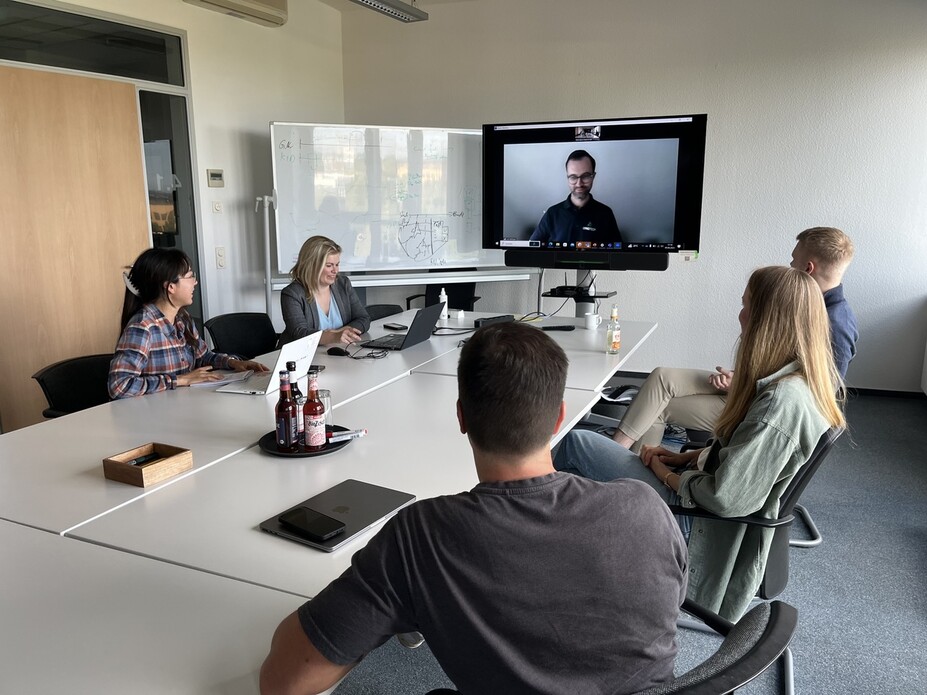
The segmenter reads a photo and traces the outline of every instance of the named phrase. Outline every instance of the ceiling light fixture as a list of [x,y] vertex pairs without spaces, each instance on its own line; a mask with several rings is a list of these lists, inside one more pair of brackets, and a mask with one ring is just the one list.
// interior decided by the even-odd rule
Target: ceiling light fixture
[[408,23],[427,20],[429,16],[427,13],[417,8],[412,4],[398,0],[350,0],[353,2],[377,11],[400,21]]

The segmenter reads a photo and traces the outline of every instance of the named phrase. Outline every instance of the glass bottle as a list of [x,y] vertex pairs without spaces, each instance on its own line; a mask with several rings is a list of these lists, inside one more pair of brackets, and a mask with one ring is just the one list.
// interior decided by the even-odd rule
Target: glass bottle
[[317,451],[323,449],[326,444],[325,408],[318,395],[318,372],[313,370],[308,373],[308,389],[307,398],[304,408],[304,450],[309,451]]
[[277,447],[279,451],[292,453],[298,451],[299,444],[297,418],[297,406],[291,392],[289,372],[282,369],[279,373],[280,381],[280,396],[275,408],[276,424],[276,435]]
[[618,314],[618,306],[616,304],[612,306],[610,319],[608,323],[606,334],[606,350],[607,354],[618,354],[621,346],[621,329]]
[[306,399],[302,393],[298,385],[298,379],[296,375],[296,361],[288,361],[286,365],[290,379],[290,386],[293,398],[297,406],[298,440],[301,446],[304,442],[304,414],[303,410]]

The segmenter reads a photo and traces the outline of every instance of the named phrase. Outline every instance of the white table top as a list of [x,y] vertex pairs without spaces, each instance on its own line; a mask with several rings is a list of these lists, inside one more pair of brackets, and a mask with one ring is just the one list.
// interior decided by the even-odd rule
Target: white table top
[[[573,325],[577,327],[572,331],[546,331],[564,350],[570,361],[566,384],[567,388],[600,391],[610,379],[651,334],[658,325],[652,322],[621,321],[622,347],[618,355],[608,355],[605,351],[606,331],[604,322],[597,330],[590,331],[583,328],[583,320],[574,318],[554,318],[529,323],[538,327],[554,325]],[[415,368],[413,372],[440,374],[456,376],[459,350],[454,350]],[[472,325],[474,313],[468,313],[463,323],[451,319],[446,323],[450,327],[457,325]]]
[[[211,389],[183,388],[110,403],[1,435],[0,444],[0,518],[58,532],[160,488],[254,445],[260,437],[274,428],[273,407],[277,397],[256,397],[212,393]],[[158,442],[190,449],[193,455],[193,469],[158,485],[142,488],[104,479],[102,459],[151,442]]]
[[[429,340],[401,351],[390,351],[385,358],[377,359],[352,359],[342,356],[327,355],[327,346],[320,347],[311,362],[327,366],[319,376],[319,387],[331,391],[334,410],[385,385],[410,374],[412,370],[457,349],[457,344],[462,336],[450,336],[434,335]],[[373,322],[365,340],[395,333],[382,328],[384,323],[393,322],[410,325],[417,310],[411,310]],[[360,356],[371,352],[351,345],[348,350],[353,354],[357,351]],[[305,394],[306,382],[300,379],[300,386]],[[267,356],[261,358],[265,363],[272,358]]]
[[[117,401],[0,435],[0,518],[59,533],[153,491],[255,445],[262,436],[274,428],[274,407],[279,394],[257,395],[215,392],[214,387],[181,388]],[[312,362],[329,365],[320,377],[320,387],[332,390],[333,410],[380,387],[408,375],[412,369],[456,348],[457,338],[436,336],[424,343],[377,360],[355,360],[329,356],[321,349]],[[101,460],[153,441],[190,449],[193,454],[193,469],[154,486],[143,488],[104,479]],[[389,317],[409,324],[415,311]],[[370,329],[373,336],[384,334],[380,320]],[[260,357],[265,364],[274,365],[276,352]]]
[[258,674],[277,624],[304,601],[298,597],[74,540],[0,520],[0,570],[2,630],[0,638],[0,691],[7,693],[65,693],[103,695],[185,694],[252,695],[258,691]]
[[[315,595],[348,566],[352,555],[368,541],[370,531],[333,553],[325,553],[261,532],[259,522],[350,477],[415,494],[420,499],[468,490],[478,482],[466,436],[460,434],[456,418],[457,379],[436,375],[414,374],[338,408],[336,423],[353,428],[368,427],[371,433],[337,452],[323,457],[287,459],[265,455],[258,449],[249,450],[68,532],[83,539],[309,597]],[[567,430],[588,408],[597,396],[589,391],[567,390]]]

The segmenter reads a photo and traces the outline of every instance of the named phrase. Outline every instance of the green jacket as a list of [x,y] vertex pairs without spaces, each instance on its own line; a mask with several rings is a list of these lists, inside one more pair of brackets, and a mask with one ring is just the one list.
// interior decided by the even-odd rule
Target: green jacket
[[[818,410],[806,381],[798,375],[788,377],[798,369],[797,363],[791,363],[778,372],[757,382],[757,393],[742,423],[737,427],[729,441],[719,440],[713,445],[703,470],[686,471],[681,476],[679,492],[683,506],[698,506],[725,518],[755,514],[770,518],[777,517],[780,496],[794,474],[807,461],[819,439],[829,428],[829,424]],[[746,609],[761,583],[774,530],[695,517],[689,542],[689,567],[688,598],[730,620],[736,621]]]

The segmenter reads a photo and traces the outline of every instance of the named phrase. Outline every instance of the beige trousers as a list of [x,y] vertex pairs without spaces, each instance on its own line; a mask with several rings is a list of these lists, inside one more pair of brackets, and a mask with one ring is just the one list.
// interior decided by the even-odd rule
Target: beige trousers
[[619,426],[620,431],[636,441],[631,451],[639,452],[641,445],[657,445],[662,441],[665,425],[669,423],[687,428],[712,431],[725,403],[726,394],[718,391],[708,383],[708,377],[715,372],[710,371],[659,367],[653,370],[642,385],[638,394],[633,400]]

